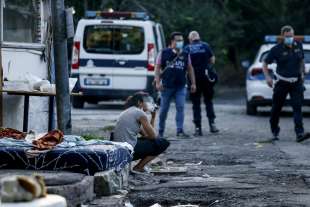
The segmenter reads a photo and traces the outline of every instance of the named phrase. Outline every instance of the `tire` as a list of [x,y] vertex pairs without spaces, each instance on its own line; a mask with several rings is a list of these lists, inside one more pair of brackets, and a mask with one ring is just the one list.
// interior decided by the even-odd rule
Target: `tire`
[[255,106],[255,105],[248,102],[247,101],[246,108],[246,114],[249,115],[256,115],[257,113],[257,106]]
[[88,100],[85,102],[92,104],[98,104],[98,101],[96,100]]
[[72,102],[72,104],[73,108],[82,109],[84,106],[84,100],[80,97],[73,97]]

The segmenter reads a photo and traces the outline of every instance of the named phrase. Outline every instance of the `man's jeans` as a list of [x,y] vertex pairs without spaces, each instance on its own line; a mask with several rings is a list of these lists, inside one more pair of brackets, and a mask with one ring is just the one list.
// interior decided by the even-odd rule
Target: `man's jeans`
[[176,119],[177,132],[182,132],[183,130],[184,116],[184,110],[186,98],[186,90],[185,86],[180,88],[165,88],[161,93],[160,113],[159,118],[159,136],[163,136],[165,129],[165,124],[170,105],[170,103],[173,97],[175,97],[176,110],[176,114],[175,121]]

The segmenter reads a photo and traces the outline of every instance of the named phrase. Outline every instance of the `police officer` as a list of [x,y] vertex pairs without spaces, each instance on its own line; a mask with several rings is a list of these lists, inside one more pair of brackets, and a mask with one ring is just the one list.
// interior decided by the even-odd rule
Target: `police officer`
[[192,93],[190,97],[192,102],[193,114],[193,121],[195,125],[195,136],[202,136],[201,121],[201,96],[203,96],[210,128],[210,132],[215,133],[219,132],[215,124],[215,118],[216,118],[212,101],[214,93],[214,89],[213,88],[215,80],[210,80],[210,75],[208,75],[208,71],[210,71],[211,67],[215,62],[215,57],[212,51],[207,43],[201,41],[199,33],[197,31],[193,31],[189,33],[189,40],[190,44],[184,49],[189,52],[194,70],[195,74],[196,82],[197,89],[195,93]]
[[184,41],[182,33],[177,32],[171,33],[170,42],[170,46],[162,51],[158,56],[156,62],[155,72],[155,76],[156,88],[161,91],[161,98],[159,120],[159,137],[163,137],[165,129],[165,124],[171,100],[175,97],[176,109],[176,114],[177,136],[182,137],[188,137],[188,135],[184,132],[183,128],[184,118],[184,109],[186,98],[186,75],[188,74],[192,82],[190,86],[191,92],[195,92],[196,88],[194,72],[191,64],[190,55],[183,50]]
[[[273,135],[272,141],[279,140],[278,136],[280,131],[279,122],[280,113],[288,94],[290,95],[290,100],[294,115],[296,141],[300,142],[308,138],[304,133],[302,110],[303,94],[304,90],[303,81],[305,65],[304,62],[304,54],[302,44],[299,42],[294,40],[294,31],[292,27],[287,25],[287,26],[282,27],[281,31],[282,41],[271,49],[263,64],[263,69],[266,80],[269,87],[273,88],[273,93],[271,115],[270,121],[271,131]],[[275,73],[275,82],[271,77],[268,70],[268,65],[275,62],[277,66]]]

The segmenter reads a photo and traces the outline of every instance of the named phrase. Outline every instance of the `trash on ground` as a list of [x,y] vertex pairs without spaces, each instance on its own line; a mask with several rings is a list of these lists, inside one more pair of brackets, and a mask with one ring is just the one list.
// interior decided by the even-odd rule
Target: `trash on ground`
[[157,203],[151,206],[149,207],[163,207],[159,204]]
[[201,161],[197,163],[185,163],[185,166],[198,166],[202,164],[204,162]]
[[182,174],[187,172],[187,167],[173,167],[169,166],[167,167],[155,169],[153,169],[152,168],[151,173],[156,174]]
[[208,174],[203,174],[202,177],[206,178],[210,178],[211,176]]
[[126,201],[125,203],[125,207],[134,207],[130,202]]
[[173,165],[174,163],[174,162],[170,160],[165,163],[168,165]]

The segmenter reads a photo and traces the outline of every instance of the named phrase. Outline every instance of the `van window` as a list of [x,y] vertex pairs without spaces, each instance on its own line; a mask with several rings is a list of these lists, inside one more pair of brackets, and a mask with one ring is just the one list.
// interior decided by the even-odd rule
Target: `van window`
[[22,0],[24,1],[16,0],[5,0],[4,4],[3,13],[3,41],[8,42],[31,43],[41,43],[41,33],[40,29],[41,25],[41,10],[40,12],[41,0],[32,1],[34,0]]
[[145,45],[144,29],[141,27],[132,26],[110,25],[93,25],[85,27],[84,37],[84,41],[83,45],[86,52],[90,53],[113,54],[139,54],[143,52]]

